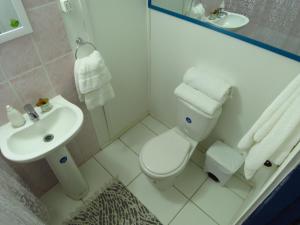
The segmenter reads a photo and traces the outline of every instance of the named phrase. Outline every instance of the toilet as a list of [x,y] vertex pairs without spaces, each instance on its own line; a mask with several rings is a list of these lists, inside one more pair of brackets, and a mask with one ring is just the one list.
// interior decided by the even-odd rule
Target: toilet
[[208,115],[190,103],[177,96],[177,126],[148,141],[143,147],[139,156],[140,166],[142,171],[158,188],[163,190],[168,188],[173,185],[176,177],[182,173],[196,148],[197,144],[208,136],[215,126],[222,111],[222,106],[212,115]]

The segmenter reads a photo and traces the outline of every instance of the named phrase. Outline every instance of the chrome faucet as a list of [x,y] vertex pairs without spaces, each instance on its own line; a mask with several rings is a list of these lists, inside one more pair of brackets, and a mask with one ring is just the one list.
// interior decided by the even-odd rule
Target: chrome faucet
[[214,20],[219,18],[223,18],[221,17],[228,15],[228,13],[224,11],[224,8],[219,8],[215,10],[209,15],[208,19],[210,20]]
[[30,119],[30,120],[34,121],[34,122],[39,120],[39,114],[35,111],[34,107],[30,104],[26,104],[24,107],[24,110],[28,115]]

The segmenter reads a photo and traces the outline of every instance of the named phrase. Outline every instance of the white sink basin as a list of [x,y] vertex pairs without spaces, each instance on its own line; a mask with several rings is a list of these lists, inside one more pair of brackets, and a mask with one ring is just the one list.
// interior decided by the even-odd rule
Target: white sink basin
[[39,108],[34,108],[39,114],[40,119],[36,122],[32,122],[27,115],[24,115],[26,119],[26,123],[23,127],[17,128],[13,128],[9,123],[0,127],[0,146],[2,154],[9,160],[16,162],[29,162],[44,158],[46,159],[62,186],[66,194],[73,199],[81,199],[88,193],[88,186],[80,172],[68,150],[65,146],[79,131],[83,122],[83,113],[77,106],[69,102],[59,95],[50,100],[53,107],[50,112],[42,113],[41,114]]
[[237,30],[245,26],[249,23],[249,18],[243,15],[235,13],[229,12],[225,12],[228,14],[224,16],[223,17],[212,20],[207,19],[207,23],[208,22],[218,27],[220,27],[229,30]]
[[[19,162],[30,162],[44,157],[51,152],[63,146],[74,137],[80,129],[83,122],[83,116],[82,112],[78,107],[67,101],[62,96],[58,96],[50,100],[53,105],[53,110],[43,114],[39,113],[41,119],[36,122],[31,122],[25,114],[27,120],[26,125],[18,129],[12,128],[9,123],[0,128],[0,147],[3,155],[9,160]],[[43,139],[48,135],[53,135],[53,140],[47,142]],[[37,108],[37,112],[40,112]]]

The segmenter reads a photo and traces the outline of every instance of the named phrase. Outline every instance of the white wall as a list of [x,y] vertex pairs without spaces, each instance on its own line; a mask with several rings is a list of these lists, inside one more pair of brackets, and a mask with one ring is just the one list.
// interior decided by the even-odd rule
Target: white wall
[[10,26],[10,20],[13,19],[18,19],[18,17],[15,10],[13,5],[11,1],[12,0],[3,0],[1,1],[0,14],[0,33],[3,32],[5,32],[9,30],[13,29],[15,29]]
[[103,56],[112,74],[113,78],[112,83],[116,93],[116,98],[105,106],[105,111],[108,121],[108,130],[107,128],[103,108],[98,108],[92,112],[92,117],[97,135],[101,146],[107,143],[111,137],[116,137],[143,117],[148,113],[148,106],[147,95],[148,91],[147,78],[147,45],[147,0],[129,0],[125,1],[119,0],[76,0],[71,2],[73,3],[73,11],[69,14],[64,14],[64,19],[72,46],[75,48],[75,41],[77,37],[81,37],[86,40],[90,40],[95,43],[97,47]]
[[173,91],[177,85],[181,82],[184,72],[190,67],[196,65],[200,65],[217,68],[220,70],[219,76],[227,80],[235,86],[234,96],[224,105],[222,115],[213,134],[210,139],[218,138],[223,140],[230,145],[235,146],[242,136],[256,120],[262,112],[288,83],[300,72],[300,64],[297,62],[265,50],[241,41],[194,24],[151,10],[151,66],[150,111],[157,118],[171,126],[176,126],[176,103]]
[[109,121],[109,128],[111,135],[115,136],[142,117],[148,112],[147,93],[147,28],[146,24],[147,0],[129,0],[125,1],[119,0],[88,0],[87,4],[94,34],[94,38],[97,46],[105,58],[107,64],[112,74],[113,78],[112,82],[116,93],[116,98],[111,102],[105,108]]

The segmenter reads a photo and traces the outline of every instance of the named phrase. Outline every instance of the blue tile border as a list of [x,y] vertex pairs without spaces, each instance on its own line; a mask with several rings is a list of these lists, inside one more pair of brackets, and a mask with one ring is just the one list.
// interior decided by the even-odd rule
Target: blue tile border
[[215,31],[232,37],[246,42],[262,48],[278,54],[299,62],[300,62],[300,56],[295,54],[273,46],[267,44],[248,37],[220,28],[219,28],[208,23],[197,20],[183,15],[163,8],[153,5],[152,4],[152,0],[148,0],[148,7],[151,9],[170,15],[178,18],[207,28]]

